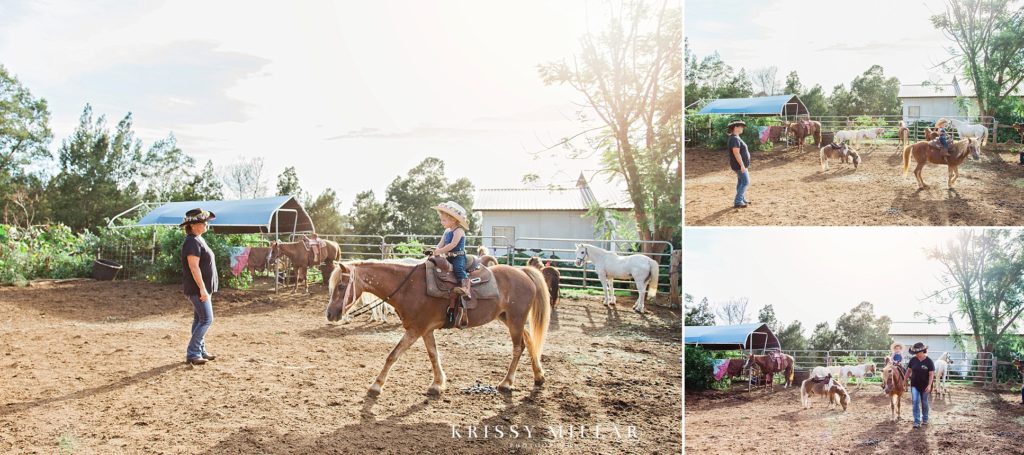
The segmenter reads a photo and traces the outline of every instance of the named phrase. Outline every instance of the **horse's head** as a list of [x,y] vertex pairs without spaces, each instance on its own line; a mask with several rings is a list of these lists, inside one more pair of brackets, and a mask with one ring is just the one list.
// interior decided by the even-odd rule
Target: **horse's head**
[[839,403],[842,407],[844,411],[846,411],[852,400],[850,395],[842,385],[837,384],[833,387],[833,391],[839,399]]
[[543,265],[539,257],[537,256],[533,256],[528,260],[527,265],[528,266],[533,267],[539,269],[543,269]]
[[575,265],[578,267],[582,267],[585,263],[589,253],[586,244],[576,244],[575,253]]
[[272,241],[270,245],[270,251],[268,257],[268,263],[272,263],[279,259],[281,253],[280,250],[280,243],[276,241]]
[[980,160],[980,142],[972,138],[968,138],[967,147],[971,155],[972,159],[976,160]]
[[328,305],[326,311],[327,319],[332,322],[340,320],[351,308],[353,302],[357,296],[354,289],[356,286],[352,285],[355,268],[342,263],[338,263],[330,275],[328,286]]

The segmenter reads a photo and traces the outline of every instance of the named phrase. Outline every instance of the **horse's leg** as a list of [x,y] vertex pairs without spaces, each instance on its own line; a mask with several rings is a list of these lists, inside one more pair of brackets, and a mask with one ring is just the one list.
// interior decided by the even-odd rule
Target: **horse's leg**
[[506,325],[508,326],[513,344],[513,350],[512,359],[507,373],[505,378],[497,387],[499,391],[506,393],[511,392],[514,382],[516,370],[522,353],[525,346],[524,329],[524,321],[520,318],[510,317],[506,319]]
[[412,345],[420,336],[411,330],[407,330],[402,338],[386,359],[385,363],[379,375],[369,389],[368,395],[372,396],[376,396],[380,394],[381,390],[385,383],[390,369],[406,349]]
[[928,188],[927,184],[923,181],[922,171],[926,164],[927,156],[923,161],[918,161],[914,173],[918,181],[919,185],[919,189],[924,189]]
[[440,356],[437,350],[432,329],[423,335],[423,340],[429,357],[431,362],[434,376],[434,380],[427,393],[433,395],[438,395],[445,391],[446,387],[446,376],[440,364]]
[[638,291],[638,298],[633,308],[634,311],[641,314],[644,312],[645,305],[646,291],[647,287],[645,281],[637,274],[632,274]]
[[599,272],[598,277],[602,285],[602,289],[604,296],[604,305],[610,307],[614,305],[613,300],[610,296],[614,296],[614,291],[609,289],[612,288],[612,284],[607,276],[604,272]]
[[532,370],[533,368],[534,382],[535,386],[542,385],[545,381],[543,368],[541,362],[540,355],[533,351],[533,344],[531,341],[532,336],[531,331],[523,330],[523,337],[531,360]]
[[951,166],[949,167],[950,173],[950,177],[949,188],[953,188],[958,178],[959,173],[958,172],[958,166]]

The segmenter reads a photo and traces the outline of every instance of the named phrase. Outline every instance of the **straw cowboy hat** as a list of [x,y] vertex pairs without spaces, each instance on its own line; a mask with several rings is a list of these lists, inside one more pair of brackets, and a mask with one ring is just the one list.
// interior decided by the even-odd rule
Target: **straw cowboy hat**
[[922,342],[916,342],[910,349],[910,353],[912,354],[916,354],[920,352],[927,352],[928,347]]
[[185,215],[183,221],[179,226],[182,227],[191,224],[203,222],[207,222],[216,218],[216,216],[213,212],[200,209],[199,207],[188,211]]
[[901,348],[901,349],[905,349],[905,347],[902,343],[898,342],[893,342],[890,347],[890,351],[895,350],[895,349],[897,346]]
[[936,121],[935,126],[937,128],[942,128],[949,124],[949,120],[948,120],[944,118],[940,118],[940,119]]
[[446,214],[454,218],[463,229],[468,229],[467,211],[459,204],[453,201],[449,201],[440,204],[434,208],[437,212]]
[[736,126],[746,126],[745,122],[741,120],[734,120],[727,125],[727,131],[731,132]]

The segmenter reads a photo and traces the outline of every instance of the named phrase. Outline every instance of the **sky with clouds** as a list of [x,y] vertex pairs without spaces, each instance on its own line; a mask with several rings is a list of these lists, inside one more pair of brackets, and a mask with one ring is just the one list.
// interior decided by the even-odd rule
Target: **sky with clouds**
[[820,83],[828,94],[836,84],[845,84],[848,89],[851,80],[875,64],[882,65],[887,76],[895,76],[904,84],[917,84],[931,79],[947,81],[952,77],[934,66],[949,58],[948,48],[952,43],[930,24],[930,16],[942,13],[945,7],[943,0],[861,0],[854,2],[812,2],[792,0],[685,0],[684,31],[692,51],[701,58],[717,51],[725,62],[738,71],[742,67],[748,71],[771,66],[777,66],[779,80],[784,82],[786,75],[795,70],[807,88]]
[[[698,301],[706,297],[712,305],[742,297],[750,298],[748,312],[754,319],[762,307],[771,303],[778,319],[787,323],[800,320],[808,337],[816,324],[827,321],[833,328],[838,317],[863,301],[872,302],[876,315],[886,315],[898,322],[924,320],[914,314],[948,315],[952,308],[927,297],[944,286],[940,280],[943,269],[939,262],[927,258],[926,251],[954,238],[957,228],[925,228],[903,229],[858,227],[802,228],[791,227],[784,229],[733,228],[717,229],[689,228],[684,235],[684,290]],[[960,320],[957,326],[966,327]]]
[[595,125],[578,119],[581,97],[567,87],[545,86],[537,74],[537,64],[572,57],[584,32],[600,30],[608,15],[606,4],[581,0],[498,2],[439,1],[333,2],[152,1],[148,2],[12,1],[0,2],[0,62],[51,107],[54,150],[72,132],[86,102],[106,116],[110,126],[132,111],[137,132],[147,145],[173,131],[185,153],[223,166],[241,157],[265,157],[268,172],[274,177],[287,166],[296,166],[303,187],[316,193],[330,186],[338,191],[346,208],[359,190],[374,189],[381,196],[387,184],[429,155],[445,159],[450,177],[468,177],[479,187],[518,187],[524,173],[538,173],[545,183],[573,184],[580,171],[598,169],[597,159],[568,160],[560,150],[535,161],[531,153]]

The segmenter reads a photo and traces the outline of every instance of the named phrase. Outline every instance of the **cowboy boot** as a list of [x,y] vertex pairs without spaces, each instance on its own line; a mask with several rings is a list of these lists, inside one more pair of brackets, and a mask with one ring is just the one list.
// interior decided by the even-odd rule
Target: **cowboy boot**
[[461,289],[463,294],[465,295],[467,299],[472,299],[471,292],[471,280],[468,278],[461,280]]

